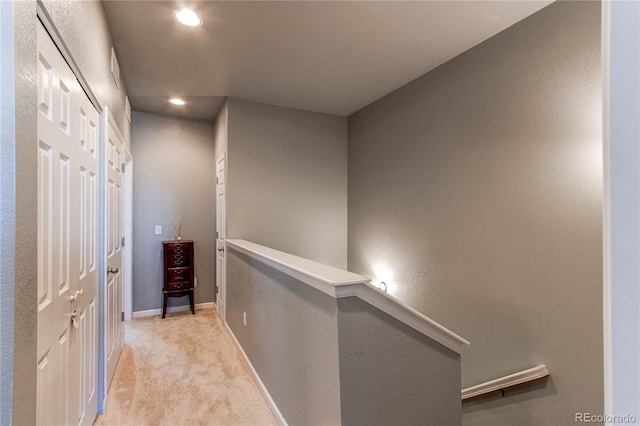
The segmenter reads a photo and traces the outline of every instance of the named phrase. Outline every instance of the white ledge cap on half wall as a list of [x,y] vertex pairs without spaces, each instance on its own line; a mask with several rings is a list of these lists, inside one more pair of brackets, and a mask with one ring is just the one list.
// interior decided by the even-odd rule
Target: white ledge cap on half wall
[[469,342],[417,311],[372,285],[367,277],[313,261],[240,239],[226,239],[226,246],[257,260],[318,290],[334,298],[357,297],[437,342],[460,354],[463,348],[469,345]]

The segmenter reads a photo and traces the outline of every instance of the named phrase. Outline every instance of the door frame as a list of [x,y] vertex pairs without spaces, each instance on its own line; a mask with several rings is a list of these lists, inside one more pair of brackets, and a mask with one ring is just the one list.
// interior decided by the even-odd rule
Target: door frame
[[99,159],[100,163],[99,172],[99,179],[98,246],[98,260],[99,280],[98,289],[99,297],[98,320],[99,324],[98,343],[98,413],[101,414],[105,412],[106,408],[106,401],[108,389],[107,371],[106,340],[107,336],[106,327],[106,310],[107,260],[106,215],[106,199],[107,195],[106,186],[106,134],[108,126],[109,112],[107,106],[100,114],[99,147]]
[[[226,251],[224,254],[224,259],[220,266],[218,263],[218,250],[221,248],[226,250],[224,241],[226,238],[226,201],[227,179],[227,168],[226,153],[223,152],[216,160],[215,165],[215,169],[216,183],[215,187],[216,213],[216,235],[215,242],[216,250],[215,254],[216,258],[216,298],[215,302],[217,312],[223,321],[226,321]],[[220,209],[218,202],[218,184],[217,180],[218,170],[218,164],[222,161],[224,161],[224,167],[223,171],[224,177],[223,182],[225,186],[225,206],[222,208],[224,217],[224,231],[220,238],[220,229],[218,229],[218,225]],[[224,293],[224,302],[220,303],[219,293]],[[218,241],[222,241],[222,247],[218,247]]]
[[133,304],[133,282],[132,265],[133,243],[133,157],[125,144],[124,149],[123,188],[123,206],[124,210],[123,215],[123,228],[125,243],[123,249],[123,274],[124,281],[123,285],[124,299],[123,307],[124,309],[124,320],[128,321],[132,320]]
[[637,123],[640,112],[640,95],[638,75],[640,75],[640,41],[639,35],[640,15],[640,6],[635,2],[603,1],[602,6],[603,137],[603,162],[604,168],[603,205],[603,313],[604,381],[604,412],[611,415],[625,415],[640,416],[640,369],[638,365],[640,325],[640,271],[638,267],[640,255],[640,128]]

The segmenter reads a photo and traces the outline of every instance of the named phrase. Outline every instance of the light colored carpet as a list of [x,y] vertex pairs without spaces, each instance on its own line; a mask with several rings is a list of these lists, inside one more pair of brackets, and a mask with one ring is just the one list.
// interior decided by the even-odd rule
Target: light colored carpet
[[158,317],[136,319],[127,323],[125,329],[126,343],[115,373],[109,392],[106,413],[96,419],[95,425],[278,425],[255,383],[244,361],[214,310],[197,310],[196,316],[186,312],[170,314],[163,320]]

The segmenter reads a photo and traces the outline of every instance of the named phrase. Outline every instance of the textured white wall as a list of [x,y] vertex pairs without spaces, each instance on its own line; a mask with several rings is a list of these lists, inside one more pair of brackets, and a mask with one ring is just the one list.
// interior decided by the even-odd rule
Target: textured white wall
[[37,330],[37,306],[34,302],[37,298],[37,126],[37,81],[36,16],[37,10],[35,0],[27,0],[13,3],[14,11],[15,95],[15,208],[18,213],[15,218],[15,320],[15,334],[13,424],[36,424],[36,383],[37,343],[35,330]]
[[14,168],[15,160],[15,87],[13,23],[13,2],[0,2],[0,349],[0,424],[10,424],[11,419],[13,388],[14,311],[15,281],[15,172]]

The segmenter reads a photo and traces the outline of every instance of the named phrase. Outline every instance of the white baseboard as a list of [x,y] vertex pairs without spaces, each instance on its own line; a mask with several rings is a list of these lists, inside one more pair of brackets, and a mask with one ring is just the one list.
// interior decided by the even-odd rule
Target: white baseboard
[[265,386],[251,362],[226,321],[223,321],[229,334],[251,371],[257,385],[280,426],[288,426],[288,424]]
[[[136,318],[153,316],[162,314],[162,309],[156,309],[141,311],[137,311],[132,313],[132,318]],[[179,306],[172,306],[167,308],[167,314],[172,313],[187,311],[190,309],[190,305],[183,305]],[[205,303],[195,304],[195,309],[207,309],[214,308],[214,302],[207,302]]]

